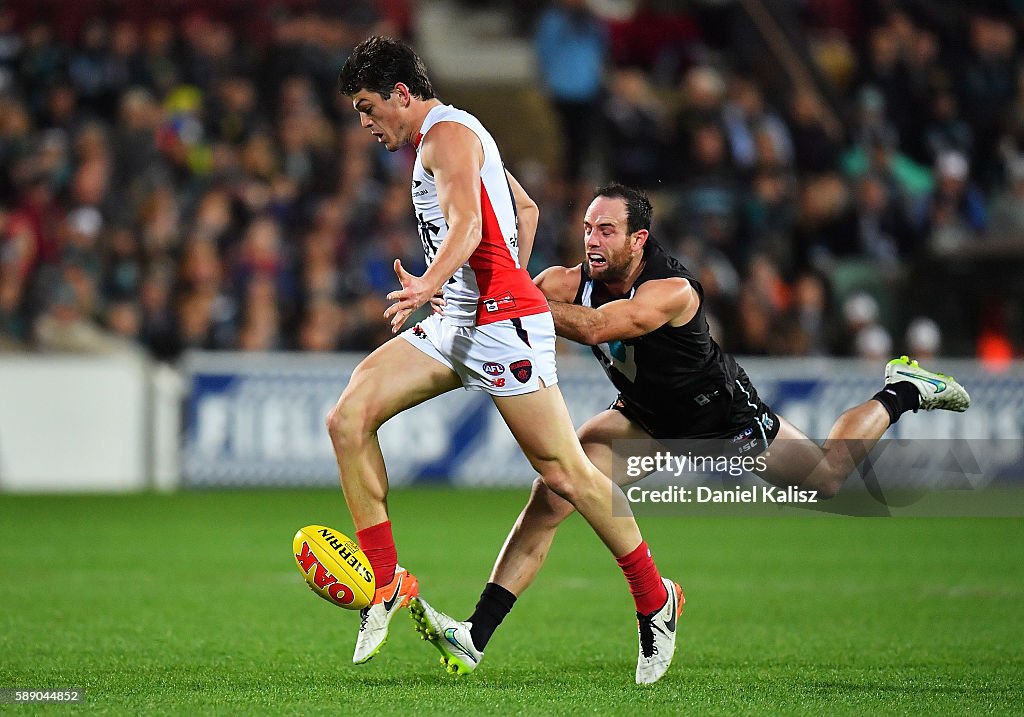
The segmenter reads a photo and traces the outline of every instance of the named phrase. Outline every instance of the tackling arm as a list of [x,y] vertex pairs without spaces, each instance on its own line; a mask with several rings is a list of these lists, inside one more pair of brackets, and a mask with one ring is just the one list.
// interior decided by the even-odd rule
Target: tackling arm
[[533,281],[550,302],[560,302],[571,303],[575,297],[581,278],[581,264],[575,267],[569,268],[558,266],[550,267],[541,272]]
[[558,335],[589,346],[613,340],[626,340],[647,334],[667,324],[678,326],[684,325],[695,315],[699,305],[699,298],[688,281],[681,278],[670,278],[650,281],[642,285],[631,298],[612,301],[596,309],[558,301],[549,302]]

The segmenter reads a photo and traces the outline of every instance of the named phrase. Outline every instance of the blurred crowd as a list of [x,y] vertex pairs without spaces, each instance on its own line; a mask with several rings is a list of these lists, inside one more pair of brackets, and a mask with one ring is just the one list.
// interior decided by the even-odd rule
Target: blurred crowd
[[[656,200],[656,235],[702,279],[720,343],[739,354],[848,355],[881,358],[901,350],[927,357],[943,349],[941,316],[910,287],[913,267],[983,245],[1024,254],[1024,65],[1020,44],[1024,7],[1012,4],[830,0],[763,4],[776,10],[767,27],[785,35],[787,21],[797,30],[781,41],[794,55],[806,48],[805,76],[774,61],[755,33],[718,4],[680,14],[671,3],[641,2],[636,12],[606,21],[582,0],[564,0],[539,11],[534,35],[543,83],[567,141],[565,181],[605,176],[647,188]],[[1013,352],[1002,328],[978,351]],[[960,339],[960,351],[975,351],[973,341]]]
[[[389,154],[378,147],[336,88],[336,74],[355,43],[372,32],[410,37],[412,4],[398,1],[252,2],[239,23],[234,3],[181,3],[174,19],[132,2],[123,14],[79,12],[79,23],[57,24],[34,3],[0,2],[0,349],[140,351],[171,360],[190,348],[247,350],[369,350],[388,338],[384,294],[396,287],[391,265],[397,256],[411,272],[425,268],[407,187],[413,151]],[[728,350],[744,354],[887,356],[898,349],[926,356],[941,350],[943,332],[933,316],[904,309],[899,287],[915,257],[948,254],[974,242],[1024,241],[1024,76],[1020,48],[1021,15],[1008,9],[960,10],[952,21],[895,2],[805,1],[799,19],[825,83],[782,92],[701,17],[641,2],[610,16],[579,0],[510,5],[536,48],[539,89],[545,93],[566,149],[555,168],[521,157],[513,170],[542,207],[532,269],[581,259],[580,218],[594,184],[612,179],[648,188],[657,206],[656,235],[699,275],[718,337]]]

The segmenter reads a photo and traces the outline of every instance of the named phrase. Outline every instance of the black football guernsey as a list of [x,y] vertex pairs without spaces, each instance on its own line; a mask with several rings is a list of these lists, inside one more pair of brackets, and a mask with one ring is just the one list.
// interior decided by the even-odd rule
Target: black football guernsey
[[676,328],[666,324],[645,335],[623,341],[615,340],[593,346],[592,350],[620,394],[618,408],[652,435],[661,438],[729,438],[752,423],[765,408],[745,373],[732,356],[722,351],[711,335],[705,314],[703,289],[696,277],[652,239],[648,239],[644,251],[644,266],[627,296],[612,296],[602,283],[590,279],[586,262],[582,264],[581,281],[573,303],[595,308],[614,300],[632,297],[640,286],[648,281],[677,277],[687,279],[701,300],[698,310],[687,324]]

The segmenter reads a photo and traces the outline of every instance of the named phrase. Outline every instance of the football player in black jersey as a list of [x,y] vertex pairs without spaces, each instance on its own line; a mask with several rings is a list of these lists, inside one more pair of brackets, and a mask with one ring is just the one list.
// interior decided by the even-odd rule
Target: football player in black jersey
[[[763,403],[742,368],[711,337],[703,306],[703,290],[697,279],[650,237],[652,207],[645,193],[616,183],[598,189],[584,217],[585,262],[572,268],[551,267],[534,280],[549,300],[558,335],[590,346],[620,394],[611,407],[588,420],[577,432],[588,456],[601,471],[618,481],[631,482],[638,478],[612,475],[615,448],[647,446],[652,454],[663,439],[720,439],[716,445],[754,455],[768,451],[760,476],[771,484],[817,491],[818,497],[830,498],[886,430],[906,411],[941,409],[963,411],[970,405],[969,394],[952,377],[927,371],[905,357],[887,363],[883,388],[874,397],[840,415],[821,447]],[[528,504],[509,534],[471,621],[476,647],[482,651],[494,630],[535,577],[545,559],[559,524],[573,512],[572,505],[554,493],[538,478]],[[656,646],[660,636],[657,624],[646,625],[650,643]],[[641,618],[641,643],[646,629]]]

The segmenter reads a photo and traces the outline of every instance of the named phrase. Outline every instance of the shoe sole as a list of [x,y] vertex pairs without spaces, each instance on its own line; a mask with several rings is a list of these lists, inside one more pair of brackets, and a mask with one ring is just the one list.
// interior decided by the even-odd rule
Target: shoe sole
[[435,647],[441,655],[440,663],[448,673],[457,676],[466,675],[473,671],[473,667],[467,666],[462,660],[448,652],[443,645],[441,637],[431,626],[425,612],[418,598],[414,598],[410,601],[409,608],[410,616],[414,624],[414,628],[419,635]]

